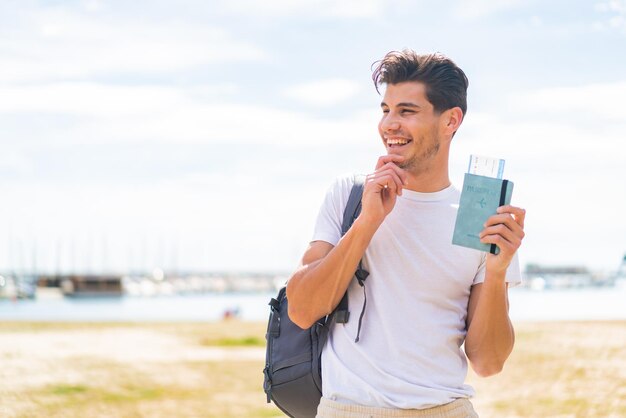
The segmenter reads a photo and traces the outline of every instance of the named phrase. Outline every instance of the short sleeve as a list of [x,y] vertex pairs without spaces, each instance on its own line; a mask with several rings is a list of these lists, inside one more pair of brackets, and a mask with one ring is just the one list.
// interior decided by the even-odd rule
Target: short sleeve
[[311,241],[324,241],[336,246],[341,237],[341,227],[343,220],[343,214],[354,180],[354,175],[345,175],[336,179],[327,192],[324,200],[320,208],[315,225],[314,232]]
[[[516,253],[513,258],[507,270],[506,275],[505,281],[509,284],[509,287],[513,287],[517,286],[521,284],[522,280],[521,272],[519,262],[518,253]],[[480,265],[476,275],[472,284],[476,284],[484,282],[485,278],[486,264],[486,257],[487,253],[483,253],[482,256]]]

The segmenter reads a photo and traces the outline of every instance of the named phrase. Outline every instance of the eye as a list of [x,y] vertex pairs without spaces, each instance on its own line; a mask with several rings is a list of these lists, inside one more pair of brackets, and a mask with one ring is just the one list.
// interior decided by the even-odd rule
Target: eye
[[387,109],[382,109],[382,113],[384,114],[388,114],[389,112],[389,110]]
[[411,109],[402,109],[401,112],[402,114],[406,114],[415,113],[415,111]]

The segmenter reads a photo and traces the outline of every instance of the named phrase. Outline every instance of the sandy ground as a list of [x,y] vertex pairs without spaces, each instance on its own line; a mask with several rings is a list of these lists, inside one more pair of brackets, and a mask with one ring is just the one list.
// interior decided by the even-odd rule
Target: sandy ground
[[0,356],[3,360],[0,370],[0,417],[192,417],[279,416],[272,405],[266,405],[262,389],[262,368],[265,354],[263,345],[264,324],[230,322],[210,324],[24,324],[17,323],[0,324]]
[[185,362],[246,361],[263,361],[266,353],[263,348],[201,346],[174,334],[153,329],[142,329],[133,327],[92,330],[82,330],[22,332],[0,334],[0,358],[10,359],[10,367],[4,366],[1,373],[0,390],[13,390],[51,383],[63,380],[78,380],[83,371],[66,367],[74,360],[87,359],[93,362],[112,362],[129,367],[146,367]]
[[470,371],[468,381],[476,390],[476,396],[473,401],[481,415],[487,417],[543,417],[558,418],[581,417],[626,417],[626,322],[552,322],[548,323],[524,323],[516,325],[516,346],[502,373],[486,379],[477,377]]
[[[253,417],[282,416],[273,405],[266,405],[261,387],[264,356],[264,324],[235,322],[208,324],[26,324],[20,323],[0,324],[0,417]],[[473,401],[481,417],[626,417],[626,323],[622,322],[518,323],[516,348],[502,374],[484,380],[470,373],[467,380],[478,392]]]

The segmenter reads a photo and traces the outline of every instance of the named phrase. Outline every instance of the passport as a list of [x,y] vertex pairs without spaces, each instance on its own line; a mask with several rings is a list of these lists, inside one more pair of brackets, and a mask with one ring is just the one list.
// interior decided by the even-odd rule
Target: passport
[[479,233],[484,229],[484,224],[489,217],[497,213],[497,207],[510,204],[513,188],[513,183],[507,180],[466,173],[464,179],[455,225],[452,242],[453,244],[475,249],[493,254],[499,254],[499,248],[494,244],[480,243]]

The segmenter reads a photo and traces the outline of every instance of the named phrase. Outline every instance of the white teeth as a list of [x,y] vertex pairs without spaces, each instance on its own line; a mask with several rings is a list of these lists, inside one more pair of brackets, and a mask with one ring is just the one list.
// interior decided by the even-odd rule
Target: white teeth
[[400,139],[387,139],[387,145],[404,145],[408,143],[408,140]]

